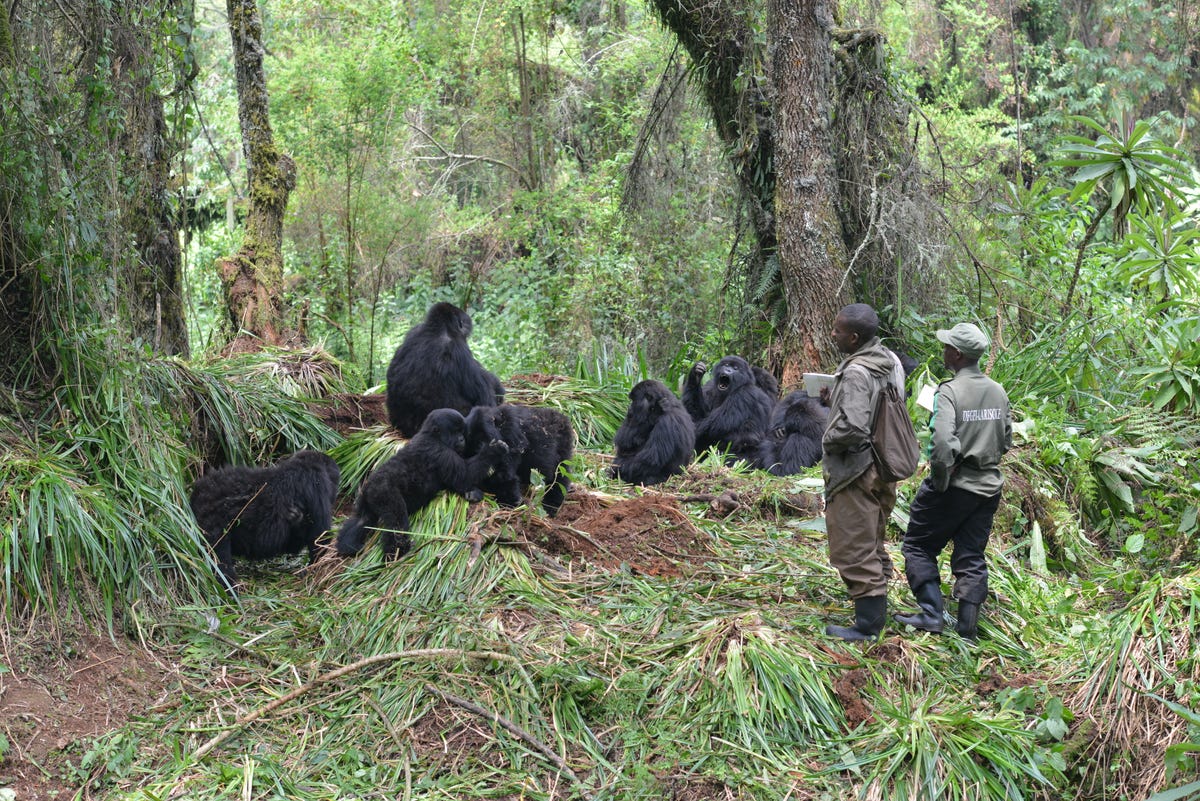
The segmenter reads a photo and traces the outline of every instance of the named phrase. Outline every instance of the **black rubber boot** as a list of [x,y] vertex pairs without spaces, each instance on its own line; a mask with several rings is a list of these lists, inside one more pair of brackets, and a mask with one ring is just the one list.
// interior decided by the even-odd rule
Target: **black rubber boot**
[[977,629],[980,604],[960,600],[958,610],[958,618],[955,631],[962,637],[973,642],[977,641]]
[[873,639],[882,631],[886,620],[886,595],[854,598],[855,614],[855,623],[853,627],[845,627],[832,625],[826,626],[826,634],[850,641],[859,641]]
[[915,589],[914,594],[921,611],[914,614],[898,614],[893,617],[898,623],[911,626],[924,631],[935,633],[941,633],[944,627],[943,608],[943,598],[939,582],[929,581]]

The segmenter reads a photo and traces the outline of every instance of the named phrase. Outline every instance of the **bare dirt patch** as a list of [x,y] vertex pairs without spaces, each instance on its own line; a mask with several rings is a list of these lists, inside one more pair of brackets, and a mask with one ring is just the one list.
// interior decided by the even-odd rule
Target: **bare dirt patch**
[[582,561],[609,570],[619,569],[623,565],[636,573],[659,576],[678,576],[701,566],[711,555],[709,536],[692,523],[675,498],[650,494],[640,497],[617,500],[577,491],[572,493],[555,519],[531,518],[521,530],[529,543],[556,557]]
[[132,643],[92,634],[76,634],[24,641],[18,646],[5,640],[3,647],[3,668],[0,672],[0,734],[8,743],[0,763],[0,787],[12,789],[20,801],[62,801],[71,797],[86,780],[72,767],[87,750],[89,739],[121,727],[128,721],[167,701],[175,671]]

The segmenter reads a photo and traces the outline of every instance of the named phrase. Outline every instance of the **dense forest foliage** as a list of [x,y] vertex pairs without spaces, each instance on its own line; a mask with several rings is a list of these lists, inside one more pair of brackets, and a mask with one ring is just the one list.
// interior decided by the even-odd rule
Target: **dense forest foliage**
[[[0,611],[5,621],[0,692],[93,630],[137,641],[177,669],[171,701],[106,732],[34,755],[37,715],[0,712],[0,797],[411,798],[1183,799],[1200,797],[1200,473],[1195,456],[1200,438],[1200,6],[1187,2],[738,2],[270,0],[28,1],[0,5]],[[992,337],[986,371],[1009,390],[1017,434],[992,548],[994,586],[980,644],[895,629],[863,648],[822,640],[819,631],[844,600],[823,548],[819,471],[780,479],[709,454],[657,494],[621,485],[606,470],[631,385],[653,377],[675,388],[694,362],[739,352],[794,389],[801,371],[832,371],[831,312],[857,300],[879,310],[885,342],[917,359],[913,388],[945,377],[933,331],[969,319]],[[472,353],[522,402],[561,409],[579,436],[565,522],[444,496],[413,521],[414,553],[394,565],[373,557],[251,570],[238,598],[225,592],[187,501],[196,476],[216,464],[266,464],[303,447],[325,451],[339,463],[344,516],[363,477],[402,444],[371,407],[403,335],[439,300],[470,312]],[[919,476],[901,485],[898,531]]]

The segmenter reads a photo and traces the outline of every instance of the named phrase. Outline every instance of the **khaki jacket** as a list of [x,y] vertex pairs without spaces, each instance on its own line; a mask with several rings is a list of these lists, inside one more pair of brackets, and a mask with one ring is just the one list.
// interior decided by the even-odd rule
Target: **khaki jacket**
[[822,440],[822,468],[827,498],[844,488],[864,473],[871,463],[870,434],[872,419],[878,395],[888,381],[892,381],[903,396],[904,390],[904,373],[897,357],[875,337],[844,359],[837,369],[830,402],[830,415]]
[[941,492],[952,486],[980,495],[990,496],[999,492],[1004,481],[999,466],[1000,458],[1012,446],[1012,424],[1008,398],[1003,387],[983,374],[976,364],[960,369],[953,378],[939,385],[930,422],[931,437],[929,447],[930,482],[933,489]]

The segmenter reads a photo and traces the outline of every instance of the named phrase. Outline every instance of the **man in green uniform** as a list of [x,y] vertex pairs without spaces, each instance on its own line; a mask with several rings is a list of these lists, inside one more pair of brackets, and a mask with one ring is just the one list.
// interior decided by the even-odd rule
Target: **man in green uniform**
[[871,423],[879,394],[889,381],[904,395],[904,372],[896,355],[881,344],[877,334],[879,322],[876,312],[867,304],[852,304],[842,309],[834,320],[832,339],[841,353],[847,354],[835,373],[835,382],[829,395],[830,415],[822,440],[822,459],[826,504],[826,522],[830,560],[846,585],[855,607],[855,621],[853,627],[827,625],[826,634],[848,640],[867,640],[879,635],[886,621],[886,590],[893,566],[883,544],[886,525],[896,501],[896,484],[880,478],[871,451]]
[[930,423],[929,474],[920,487],[910,509],[910,520],[902,545],[906,577],[922,611],[912,615],[896,615],[897,622],[932,632],[943,631],[943,599],[937,560],[941,551],[952,540],[951,570],[955,579],[953,594],[959,601],[956,631],[966,639],[976,640],[979,609],[989,591],[985,551],[1004,480],[999,465],[1001,457],[1011,446],[1012,428],[1008,398],[1002,386],[981,373],[977,363],[989,346],[987,336],[975,325],[961,322],[948,330],[937,330],[937,339],[943,343],[943,362],[955,375],[939,386]]

